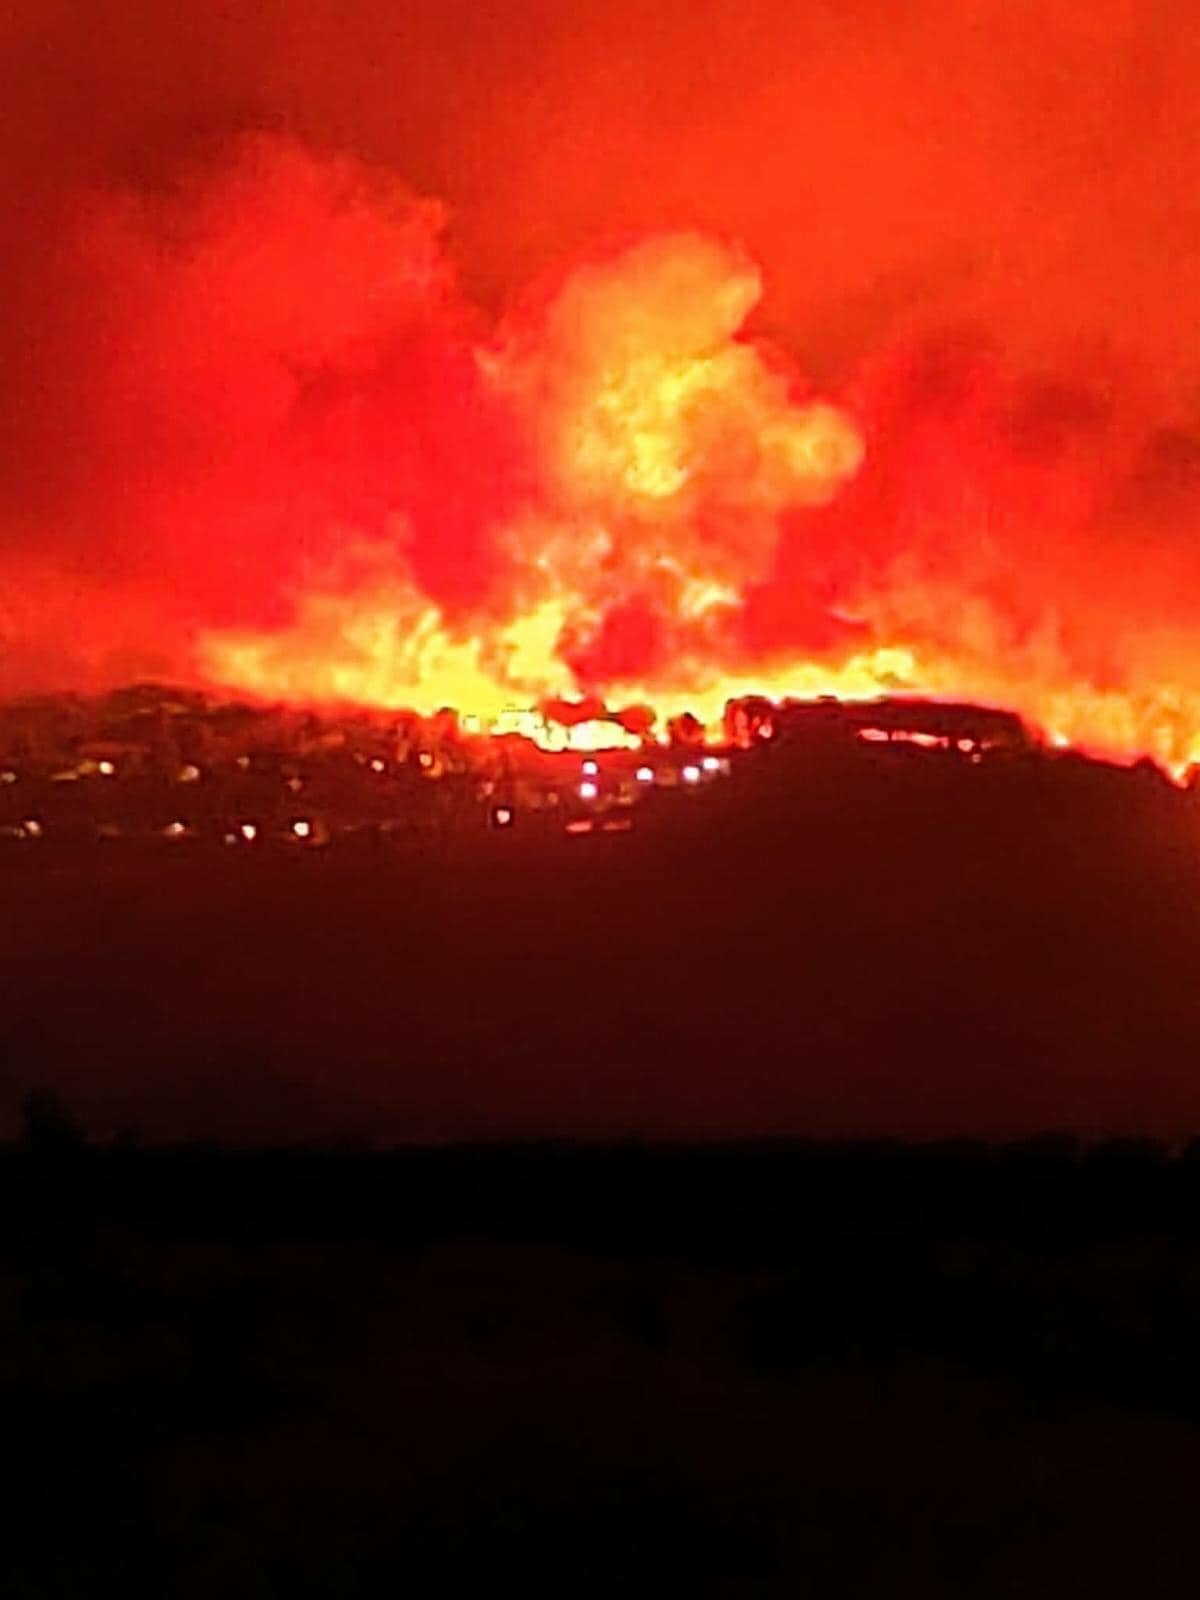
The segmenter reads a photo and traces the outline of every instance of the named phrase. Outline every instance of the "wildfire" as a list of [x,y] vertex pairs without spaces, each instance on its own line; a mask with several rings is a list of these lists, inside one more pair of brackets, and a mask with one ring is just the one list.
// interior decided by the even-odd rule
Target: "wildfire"
[[[68,558],[38,557],[0,591],[0,676],[15,689],[61,670],[63,640],[78,640],[77,679],[91,688],[154,673],[270,700],[458,713],[481,732],[523,731],[549,746],[636,742],[645,732],[605,718],[605,708],[652,707],[655,734],[687,711],[713,731],[736,695],[860,697],[904,691],[1011,707],[1053,739],[1129,760],[1146,753],[1177,775],[1200,756],[1200,675],[1187,596],[1188,450],[1107,383],[1035,381],[967,343],[897,345],[827,396],[813,392],[789,354],[755,330],[762,276],[739,246],[698,232],[654,234],[589,254],[531,288],[494,324],[462,299],[442,246],[443,211],[346,162],[322,163],[291,145],[260,138],[164,219],[146,202],[81,222],[78,269],[113,308],[78,403],[92,498],[74,520],[114,527],[126,570],[89,606]],[[1155,560],[1143,559],[1148,504],[1178,523]],[[565,722],[538,711],[552,701],[594,705],[601,714]]]
[[738,251],[702,237],[686,235],[650,241],[570,277],[546,303],[473,353],[479,383],[493,400],[510,407],[533,446],[533,477],[524,503],[488,533],[507,558],[503,592],[484,610],[456,622],[424,591],[393,542],[354,551],[355,583],[313,574],[296,596],[294,621],[282,630],[207,631],[200,640],[201,662],[212,682],[266,696],[317,702],[346,701],[432,713],[447,704],[494,731],[516,707],[597,690],[612,704],[651,702],[662,722],[685,711],[716,724],[727,698],[742,691],[863,694],[913,678],[912,656],[892,648],[855,654],[838,665],[797,660],[740,672],[738,620],[746,586],[767,574],[787,511],[829,501],[863,460],[863,441],[851,417],[831,404],[804,396],[774,353],[743,334],[744,323],[762,291],[758,273]]

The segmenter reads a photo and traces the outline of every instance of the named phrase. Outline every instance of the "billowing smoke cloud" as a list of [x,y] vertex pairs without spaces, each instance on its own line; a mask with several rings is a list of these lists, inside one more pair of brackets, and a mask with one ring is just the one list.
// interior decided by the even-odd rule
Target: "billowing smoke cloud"
[[[300,693],[314,640],[338,663],[347,693],[364,688],[361,663],[425,645],[422,667],[454,664],[448,681],[537,682],[549,651],[585,686],[659,681],[677,663],[761,676],[798,657],[838,664],[886,646],[910,651],[922,683],[1005,698],[1084,737],[1179,756],[1192,748],[1200,662],[1190,644],[1200,470],[1196,359],[1200,225],[1190,186],[1200,155],[1200,25],[1165,5],[921,1],[916,7],[675,4],[436,6],[332,5],[156,8],[98,7],[86,30],[68,5],[9,10],[1,165],[8,203],[1,273],[6,420],[0,444],[0,688],[199,670],[236,659]],[[797,441],[817,424],[819,469],[798,468]],[[371,594],[352,622],[332,598]],[[657,394],[648,429],[628,419]]]
[[[469,544],[505,506],[495,429],[474,369],[465,308],[441,247],[442,207],[417,200],[390,179],[348,160],[317,160],[291,142],[256,135],[240,139],[166,195],[81,195],[59,239],[55,293],[25,403],[15,414],[4,478],[12,529],[6,552],[17,644],[79,648],[77,667],[109,675],[137,655],[186,671],[197,627],[282,624],[307,569],[345,559],[346,544],[396,540],[398,514],[408,517],[420,577],[451,598],[483,581],[488,553]],[[39,589],[60,596],[48,631],[38,626]],[[79,599],[74,627],[62,628],[62,587]],[[439,538],[420,537],[435,514]]]

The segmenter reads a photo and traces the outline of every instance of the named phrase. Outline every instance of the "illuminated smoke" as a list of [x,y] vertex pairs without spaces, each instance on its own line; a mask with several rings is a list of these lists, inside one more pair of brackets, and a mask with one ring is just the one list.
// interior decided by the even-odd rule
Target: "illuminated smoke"
[[[698,235],[655,238],[577,268],[512,314],[489,344],[473,347],[475,402],[483,413],[503,413],[521,451],[524,482],[509,504],[483,506],[476,543],[492,551],[496,582],[466,614],[453,617],[417,568],[422,540],[438,538],[436,508],[427,529],[415,525],[399,478],[387,541],[348,531],[337,571],[309,573],[292,626],[268,632],[208,633],[202,641],[202,663],[221,682],[304,698],[359,700],[431,711],[444,702],[487,715],[516,702],[590,689],[631,699],[708,691],[734,669],[745,646],[737,627],[744,588],[770,571],[785,511],[828,501],[860,464],[862,445],[851,419],[829,404],[804,397],[780,361],[739,333],[761,290],[754,266],[733,248]],[[448,465],[470,475],[476,464],[465,454]]]
[[754,331],[763,280],[743,248],[702,231],[646,231],[570,259],[489,318],[462,293],[443,242],[447,213],[375,170],[259,135],[159,195],[92,192],[75,203],[45,295],[69,308],[40,353],[72,374],[69,389],[34,393],[14,422],[28,467],[9,484],[11,527],[54,527],[53,540],[10,543],[0,562],[0,688],[104,683],[153,673],[293,701],[356,701],[432,712],[443,703],[486,717],[551,696],[655,705],[661,721],[689,707],[711,720],[731,693],[870,693],[905,687],[1008,704],[1057,734],[1124,755],[1147,750],[1177,769],[1200,748],[1200,661],[1192,641],[1190,535],[1200,503],[1200,451],[1189,415],[1166,405],[1144,373],[1097,344],[1081,345],[1062,370],[1032,373],[991,336],[915,327],[854,366],[832,394],[818,394],[783,347]]

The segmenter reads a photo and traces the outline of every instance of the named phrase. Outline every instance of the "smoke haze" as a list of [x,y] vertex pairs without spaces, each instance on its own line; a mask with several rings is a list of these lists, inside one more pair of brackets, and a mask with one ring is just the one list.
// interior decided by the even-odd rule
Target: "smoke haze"
[[[18,5],[6,14],[0,167],[8,201],[0,273],[7,422],[0,446],[0,689],[101,683],[133,675],[211,672],[212,640],[256,638],[281,690],[313,693],[311,596],[369,594],[494,654],[524,647],[496,634],[530,607],[556,622],[565,683],[657,685],[669,660],[750,675],[769,664],[901,645],[916,652],[928,687],[991,694],[1095,742],[1183,757],[1199,728],[1200,660],[1192,644],[1200,470],[1196,368],[1200,23],[1166,5],[964,4],[586,4],[301,4],[284,6]],[[642,433],[608,437],[613,484],[579,476],[610,386],[641,382],[652,345],[666,364],[645,379],[663,400]],[[790,436],[813,415],[835,420],[822,472],[772,466],[762,429]],[[605,586],[579,577],[596,526],[605,534]],[[691,552],[669,581],[646,551]],[[547,553],[561,604],[529,580]],[[323,613],[327,648],[345,650],[345,626]],[[646,251],[670,255],[665,278],[648,271]],[[599,305],[606,348],[588,342]]]

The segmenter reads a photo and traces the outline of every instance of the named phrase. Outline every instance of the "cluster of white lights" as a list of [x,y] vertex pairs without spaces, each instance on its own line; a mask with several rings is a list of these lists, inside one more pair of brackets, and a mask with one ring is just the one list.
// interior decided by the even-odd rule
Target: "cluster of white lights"
[[[235,832],[226,833],[223,837],[226,844],[236,844],[239,839],[252,844],[259,836],[260,829],[256,823],[244,822],[238,826]],[[314,838],[314,825],[309,819],[299,818],[290,823],[289,831],[292,837],[301,840],[308,840]],[[165,832],[171,837],[180,837],[186,830],[184,824],[176,822],[169,825]]]

